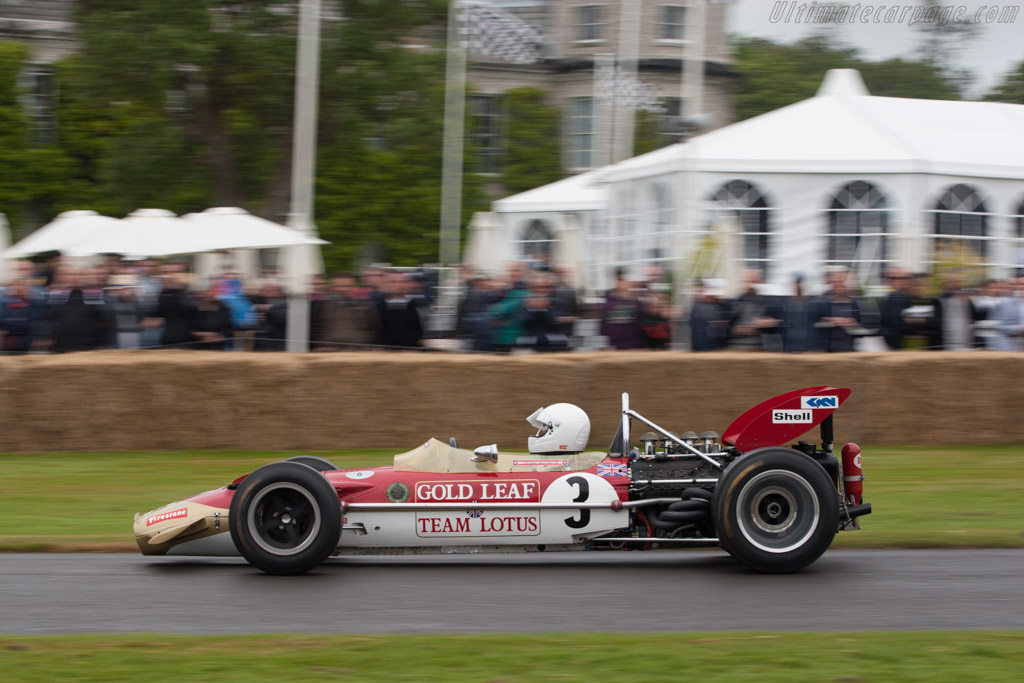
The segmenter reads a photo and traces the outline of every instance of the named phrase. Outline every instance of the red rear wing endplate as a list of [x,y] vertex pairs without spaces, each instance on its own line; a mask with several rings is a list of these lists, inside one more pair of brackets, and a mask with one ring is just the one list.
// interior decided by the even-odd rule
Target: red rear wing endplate
[[735,419],[722,436],[723,443],[734,446],[741,451],[747,451],[762,447],[783,445],[808,431],[832,415],[851,393],[851,389],[831,387],[826,385],[806,388],[785,393],[758,404]]

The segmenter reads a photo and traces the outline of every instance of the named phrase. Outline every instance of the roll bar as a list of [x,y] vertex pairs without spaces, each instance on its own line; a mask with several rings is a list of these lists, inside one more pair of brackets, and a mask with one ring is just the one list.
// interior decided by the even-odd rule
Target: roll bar
[[621,397],[622,405],[621,430],[622,436],[622,456],[628,456],[630,451],[630,426],[629,415],[630,411],[629,404],[629,393],[623,392]]
[[630,447],[629,434],[630,425],[629,418],[633,417],[660,433],[667,439],[672,441],[698,456],[719,469],[723,469],[724,465],[686,443],[680,438],[629,408],[629,402],[628,393],[623,392],[622,397],[622,420],[621,427],[623,455],[627,455]]

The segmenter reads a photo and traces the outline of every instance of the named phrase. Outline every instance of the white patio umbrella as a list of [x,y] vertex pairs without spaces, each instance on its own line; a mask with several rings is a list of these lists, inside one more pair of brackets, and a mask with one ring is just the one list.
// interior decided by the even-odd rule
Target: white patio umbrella
[[186,246],[194,239],[188,234],[194,229],[191,224],[178,218],[173,212],[161,209],[138,209],[127,216],[111,229],[102,231],[79,243],[72,245],[67,252],[73,255],[110,254],[140,257],[190,253]]
[[327,241],[305,235],[298,231],[251,214],[244,209],[233,207],[218,207],[209,209],[197,214],[188,214],[182,218],[199,229],[190,233],[190,238],[194,237],[195,241],[187,253],[241,249],[276,248],[303,245],[317,245],[330,244]]
[[97,235],[114,229],[120,225],[119,219],[101,215],[92,210],[76,210],[61,213],[51,222],[39,228],[13,246],[1,252],[3,258],[21,258],[44,252],[55,251],[70,253],[74,246],[90,239]]
[[178,218],[173,212],[160,209],[139,209],[122,220],[116,229],[106,231],[72,247],[71,254],[93,254],[114,253],[129,256],[161,256],[241,249],[270,248],[309,244],[325,244],[325,241],[304,236],[283,226],[252,215],[240,208],[216,208]]

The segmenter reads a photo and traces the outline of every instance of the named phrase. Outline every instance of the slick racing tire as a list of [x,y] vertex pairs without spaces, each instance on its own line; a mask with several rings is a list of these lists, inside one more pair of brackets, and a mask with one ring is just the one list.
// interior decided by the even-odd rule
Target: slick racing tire
[[289,458],[284,462],[295,462],[306,465],[320,472],[331,471],[340,469],[334,463],[322,457],[307,455],[302,455]]
[[280,575],[296,575],[306,573],[323,563],[337,547],[341,531],[341,514],[338,496],[333,486],[315,468],[296,462],[280,462],[264,466],[251,473],[239,485],[230,504],[230,534],[237,550],[251,564],[266,573]]
[[786,448],[766,448],[753,451],[731,463],[717,484],[712,501],[712,516],[720,545],[744,565],[763,573],[785,573],[798,571],[818,559],[830,545],[837,531],[839,510],[838,493],[824,468],[804,454]]

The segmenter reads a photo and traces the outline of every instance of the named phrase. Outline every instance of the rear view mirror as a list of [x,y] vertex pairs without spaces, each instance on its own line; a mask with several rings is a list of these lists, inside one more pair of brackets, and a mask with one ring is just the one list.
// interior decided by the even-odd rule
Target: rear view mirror
[[490,462],[497,463],[498,457],[498,449],[497,444],[490,444],[492,445],[480,446],[474,450],[474,456],[472,459],[473,462]]

